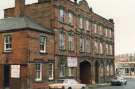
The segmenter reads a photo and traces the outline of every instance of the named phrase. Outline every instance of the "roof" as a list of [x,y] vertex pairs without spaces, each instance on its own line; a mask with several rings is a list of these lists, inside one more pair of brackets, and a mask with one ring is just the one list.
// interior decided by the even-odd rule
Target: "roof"
[[47,29],[38,24],[33,20],[29,18],[24,16],[25,17],[12,17],[8,18],[0,19],[0,32],[6,31],[17,30],[25,28],[28,28],[39,31],[52,33],[52,30],[51,29]]

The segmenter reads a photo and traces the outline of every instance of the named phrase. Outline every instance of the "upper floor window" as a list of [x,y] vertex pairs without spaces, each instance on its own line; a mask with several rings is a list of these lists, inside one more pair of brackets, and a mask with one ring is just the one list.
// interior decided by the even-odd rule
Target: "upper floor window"
[[43,34],[41,34],[40,37],[40,52],[41,52],[45,53],[46,51],[46,36]]
[[86,53],[90,53],[90,40],[88,39],[86,39],[86,45],[85,50],[88,52]]
[[108,56],[109,52],[109,48],[107,43],[106,45],[106,53]]
[[94,24],[94,33],[97,33],[97,24]]
[[68,14],[68,24],[73,25],[73,15],[70,11]]
[[4,51],[11,51],[12,49],[12,39],[11,34],[4,34]]
[[98,53],[98,42],[96,40],[94,44],[95,48],[95,53]]
[[54,69],[53,63],[49,63],[48,68],[48,72],[49,80],[53,80],[54,77],[53,72],[53,67]]
[[42,64],[40,63],[36,63],[35,66],[35,81],[42,81]]
[[104,44],[100,43],[100,54],[103,54],[103,45]]
[[72,50],[73,52],[74,48],[74,36],[70,35],[68,37],[68,46],[69,50]]
[[83,18],[81,16],[79,19],[79,26],[82,30],[83,26]]
[[62,32],[60,32],[59,37],[59,41],[60,39],[59,43],[60,49],[65,49],[65,42],[64,33]]
[[110,54],[111,55],[113,55],[113,46],[111,45],[109,46]]
[[59,19],[62,23],[63,21],[64,23],[64,9],[60,9],[59,16],[60,14]]
[[85,42],[84,38],[80,38],[80,52],[84,52],[85,50]]
[[100,25],[100,34],[103,35],[103,26]]
[[106,27],[105,32],[105,36],[108,37],[108,29]]
[[110,28],[109,33],[109,37],[112,38],[112,30]]
[[86,30],[89,30],[89,21],[87,19],[86,24]]

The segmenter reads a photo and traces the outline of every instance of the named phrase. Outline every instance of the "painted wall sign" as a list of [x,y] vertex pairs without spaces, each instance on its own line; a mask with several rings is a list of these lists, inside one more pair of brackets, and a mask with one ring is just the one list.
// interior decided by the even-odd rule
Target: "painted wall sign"
[[67,57],[68,68],[69,67],[77,67],[78,62],[77,64],[77,58],[75,57]]
[[11,78],[20,78],[20,65],[11,65]]

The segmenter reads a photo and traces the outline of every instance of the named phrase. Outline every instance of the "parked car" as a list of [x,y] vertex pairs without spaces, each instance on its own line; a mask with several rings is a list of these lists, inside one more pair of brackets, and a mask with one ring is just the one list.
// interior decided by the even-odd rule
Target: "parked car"
[[127,80],[125,79],[123,79],[125,78],[121,76],[118,76],[114,77],[111,81],[111,85],[126,85],[127,84]]
[[60,80],[56,80],[56,83],[50,84],[49,85],[49,89],[85,89],[86,87],[86,85],[85,84],[81,84],[77,81],[74,79],[58,79]]

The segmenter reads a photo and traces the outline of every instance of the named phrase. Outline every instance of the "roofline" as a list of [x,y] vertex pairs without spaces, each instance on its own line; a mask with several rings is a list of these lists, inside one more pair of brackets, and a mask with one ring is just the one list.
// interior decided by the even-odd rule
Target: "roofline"
[[0,31],[0,33],[7,32],[13,32],[25,30],[30,30],[40,32],[42,32],[53,35],[54,34],[53,30],[52,32],[48,32],[35,29],[27,27],[23,28],[15,29],[5,30]]

